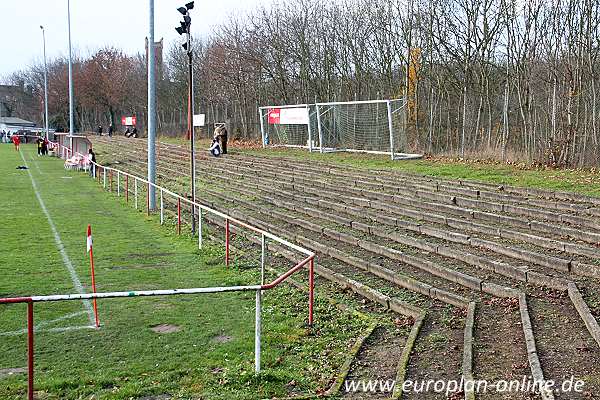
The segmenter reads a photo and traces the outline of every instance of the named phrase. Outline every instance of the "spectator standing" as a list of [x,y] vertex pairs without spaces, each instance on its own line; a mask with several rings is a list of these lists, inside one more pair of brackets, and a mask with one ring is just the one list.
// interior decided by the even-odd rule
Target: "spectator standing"
[[108,130],[108,136],[111,137],[113,133],[113,125],[111,125],[113,124],[109,125]]
[[103,132],[103,130],[102,126],[98,126],[97,130],[97,134],[101,136]]
[[42,155],[47,155],[48,153],[49,141],[47,137],[45,137],[43,138],[42,147]]
[[214,134],[214,139],[218,140],[218,141],[220,145],[222,155],[223,154],[227,154],[227,149],[228,133],[224,125],[220,125],[215,129]]
[[95,172],[96,170],[96,165],[95,167],[96,160],[96,156],[92,148],[89,149],[88,157],[90,168],[90,175],[95,178],[96,176]]

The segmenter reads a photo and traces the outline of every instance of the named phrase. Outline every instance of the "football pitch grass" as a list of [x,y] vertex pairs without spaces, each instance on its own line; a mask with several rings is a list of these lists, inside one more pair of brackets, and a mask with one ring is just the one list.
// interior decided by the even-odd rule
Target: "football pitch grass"
[[[254,376],[254,292],[100,300],[98,306],[101,329],[94,329],[90,305],[79,301],[35,303],[35,390],[38,399],[133,399],[159,395],[175,398],[253,399],[287,395],[291,392],[310,393],[324,389],[344,360],[346,349],[369,322],[337,309],[329,302],[316,297],[316,327],[311,331],[306,326],[307,294],[284,284],[265,295],[263,305],[263,373]],[[187,235],[177,236],[173,224],[161,227],[156,216],[149,217],[104,190],[84,173],[64,170],[60,159],[36,156],[34,145],[23,145],[19,154],[12,146],[0,144],[0,201],[2,205],[0,231],[0,297],[91,292],[91,280],[86,243],[86,227],[91,223],[93,231],[97,290],[101,292],[242,285],[259,283],[259,255],[246,257],[228,269],[223,264],[224,255],[223,244],[205,241],[203,250],[197,250],[197,240]],[[27,378],[26,305],[0,305],[0,399],[20,399],[26,396]],[[151,329],[162,324],[171,325],[176,332],[158,333]],[[26,164],[29,170],[15,169]]]

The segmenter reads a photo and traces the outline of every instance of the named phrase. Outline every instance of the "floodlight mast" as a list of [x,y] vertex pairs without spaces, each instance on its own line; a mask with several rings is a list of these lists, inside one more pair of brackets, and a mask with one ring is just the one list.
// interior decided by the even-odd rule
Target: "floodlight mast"
[[69,53],[68,66],[69,88],[69,132],[71,156],[73,153],[73,144],[74,122],[74,89],[73,82],[72,59],[71,36],[71,29],[70,6],[70,0],[67,0],[68,14],[68,43]]
[[149,0],[149,31],[147,57],[148,79],[148,136],[147,147],[148,180],[151,184],[148,187],[148,195],[149,201],[148,208],[153,211],[156,207],[156,195],[154,186],[156,183],[156,96],[156,71],[155,54],[154,31],[154,0]]
[[[188,11],[194,8],[194,2],[192,1],[177,9],[183,15],[184,21],[180,21],[180,26],[175,28],[180,35],[186,34],[186,41],[183,46],[187,53],[188,59],[188,79],[189,83],[188,88],[188,137],[190,140],[190,157],[191,179],[191,195],[193,202],[196,202],[195,177],[196,177],[195,166],[195,138],[193,122],[194,106],[193,63],[193,53],[191,43],[191,18]],[[196,232],[196,216],[194,207],[191,208],[191,221],[192,233]],[[203,233],[199,232],[200,236]]]
[[44,68],[44,97],[45,119],[45,129],[46,133],[45,136],[48,140],[49,136],[49,132],[48,109],[48,89],[47,68],[46,49],[45,32],[44,27],[40,24],[40,29],[42,30],[43,40],[43,46]]

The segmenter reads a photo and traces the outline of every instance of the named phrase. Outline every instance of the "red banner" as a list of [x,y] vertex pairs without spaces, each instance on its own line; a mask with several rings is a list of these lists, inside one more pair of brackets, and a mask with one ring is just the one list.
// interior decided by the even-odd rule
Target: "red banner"
[[287,107],[285,108],[274,108],[268,110],[268,124],[294,125],[309,125],[309,111],[307,107]]
[[281,110],[279,109],[270,109],[268,112],[268,123],[271,124],[279,124],[280,122],[280,118]]
[[137,121],[136,120],[136,116],[128,117],[123,116],[122,119],[122,125],[125,126],[135,126]]

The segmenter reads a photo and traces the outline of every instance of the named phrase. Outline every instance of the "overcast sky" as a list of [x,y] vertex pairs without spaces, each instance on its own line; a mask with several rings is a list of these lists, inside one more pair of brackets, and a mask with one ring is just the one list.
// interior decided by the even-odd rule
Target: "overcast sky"
[[[68,54],[67,0],[0,0],[0,79],[13,71],[25,68],[34,61],[43,60],[42,35],[39,25],[43,25],[46,32],[47,58]],[[148,34],[148,0],[71,0],[71,32],[73,49],[84,55],[106,45],[118,47],[131,54],[144,52],[144,39]],[[272,0],[195,0],[195,7],[192,11],[192,30],[195,35],[209,33],[211,26],[221,23],[231,14],[243,14],[260,4],[270,4]],[[178,25],[181,16],[176,9],[190,0],[155,0],[155,40],[165,39],[165,49],[173,40],[178,40],[179,36],[173,28]]]

